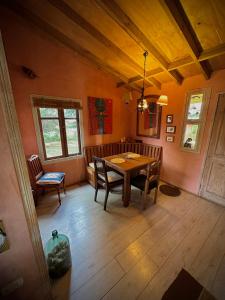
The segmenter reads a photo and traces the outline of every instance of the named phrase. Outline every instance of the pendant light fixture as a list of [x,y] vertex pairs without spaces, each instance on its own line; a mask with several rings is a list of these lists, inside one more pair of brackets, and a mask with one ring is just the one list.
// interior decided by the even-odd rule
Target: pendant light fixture
[[141,93],[141,97],[138,103],[138,108],[137,106],[138,111],[142,113],[147,109],[148,109],[148,105],[146,100],[144,96],[144,91],[145,93],[144,88],[145,83],[146,69],[146,60],[148,53],[146,50],[143,54],[144,58],[144,72],[143,81],[143,85]]

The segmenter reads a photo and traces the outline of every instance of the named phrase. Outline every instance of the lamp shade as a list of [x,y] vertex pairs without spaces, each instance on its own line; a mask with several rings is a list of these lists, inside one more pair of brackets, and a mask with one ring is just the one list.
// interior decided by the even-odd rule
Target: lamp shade
[[168,97],[165,95],[161,95],[157,101],[157,104],[163,106],[168,105]]

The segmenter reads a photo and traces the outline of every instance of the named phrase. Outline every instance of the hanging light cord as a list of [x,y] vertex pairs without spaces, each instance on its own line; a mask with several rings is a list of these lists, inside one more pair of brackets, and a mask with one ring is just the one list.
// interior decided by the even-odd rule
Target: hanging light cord
[[148,51],[145,51],[143,55],[144,55],[144,75],[143,80],[142,95],[141,100],[145,99],[144,98],[144,87],[145,83],[146,69],[146,58],[148,54]]

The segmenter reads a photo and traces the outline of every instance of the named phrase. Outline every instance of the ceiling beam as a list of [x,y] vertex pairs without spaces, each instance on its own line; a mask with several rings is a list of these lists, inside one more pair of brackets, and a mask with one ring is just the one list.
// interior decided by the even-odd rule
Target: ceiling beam
[[188,18],[180,1],[181,0],[161,0],[160,2],[165,11],[170,19],[179,31],[183,38],[186,43],[187,46],[194,61],[198,66],[200,70],[206,79],[209,79],[211,75],[212,71],[208,61],[199,61],[198,59],[200,55],[203,50],[201,45],[193,28]]
[[[152,76],[157,75],[163,72],[163,69],[159,68],[157,68],[150,71],[147,71],[146,74],[146,79],[148,76]],[[143,78],[143,77],[139,75],[132,77],[128,79],[128,83],[131,83],[129,84],[142,80]],[[121,81],[117,83],[117,87],[119,87],[124,86],[124,82],[121,82]]]
[[39,17],[31,12],[15,1],[9,1],[3,0],[1,3],[25,19],[46,33],[53,37],[59,42],[87,59],[93,63],[98,67],[104,71],[121,80],[124,82],[124,88],[128,85],[134,89],[141,91],[140,87],[136,83],[128,84],[128,78],[113,68],[106,64],[96,56],[86,49],[81,47],[81,46],[69,38],[44,20]]
[[[202,61],[223,55],[225,55],[225,43],[224,43],[210,49],[204,50],[201,53],[198,59],[199,62]],[[168,69],[168,70],[172,71],[172,70],[186,66],[192,64],[196,63],[195,62],[190,56],[187,56],[187,57],[177,60],[169,64]],[[164,71],[162,70],[164,69],[158,68],[156,69],[155,69],[146,73],[146,77],[156,75]],[[128,82],[131,83],[136,82],[141,80],[141,76],[137,75],[139,76],[135,76],[128,79]],[[124,84],[123,82],[119,82],[118,85],[119,86],[123,86]],[[152,74],[149,73],[153,72],[152,73]]]
[[95,0],[95,2],[119,24],[123,29],[125,31],[145,50],[149,50],[147,51],[155,58],[166,73],[174,80],[180,84],[182,83],[183,79],[183,78],[177,70],[169,71],[167,70],[168,66],[168,62],[165,59],[158,51],[155,47],[145,35],[125,13],[120,7],[114,0]]
[[[143,77],[143,68],[138,65],[140,64],[138,64],[126,54],[110,40],[106,37],[104,35],[88,22],[68,5],[62,0],[48,0],[50,3],[73,22],[75,23],[90,34],[91,35],[97,40],[111,50],[112,50],[113,54],[114,55],[115,55],[125,63],[134,71],[138,74]],[[161,83],[154,78],[149,77],[151,78],[146,79],[147,81],[155,86],[159,89],[161,89]]]

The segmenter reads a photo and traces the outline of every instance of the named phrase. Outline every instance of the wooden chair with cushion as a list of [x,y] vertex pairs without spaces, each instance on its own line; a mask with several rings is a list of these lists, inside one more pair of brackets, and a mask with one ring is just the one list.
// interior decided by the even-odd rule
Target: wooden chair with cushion
[[154,200],[154,204],[155,202],[156,204],[159,181],[160,167],[160,161],[157,161],[153,162],[147,166],[146,175],[144,174],[140,174],[132,178],[131,179],[131,185],[132,185],[141,190],[141,192],[144,192],[142,199],[142,206],[143,210],[146,206],[147,198],[148,194],[150,194],[151,190],[155,189]]
[[64,194],[65,192],[65,173],[63,172],[44,172],[41,162],[38,155],[31,155],[27,160],[31,182],[32,188],[37,194],[38,190],[41,190],[49,189],[52,188],[57,190],[59,203],[61,206],[60,189],[63,188],[64,190]]
[[111,189],[117,186],[122,185],[124,181],[122,176],[117,173],[113,171],[108,171],[107,167],[104,160],[98,157],[94,156],[93,158],[95,173],[96,180],[94,181],[96,182],[95,187],[95,195],[94,200],[97,201],[97,197],[98,189],[102,187],[106,190],[104,205],[104,210],[106,210],[108,196]]

